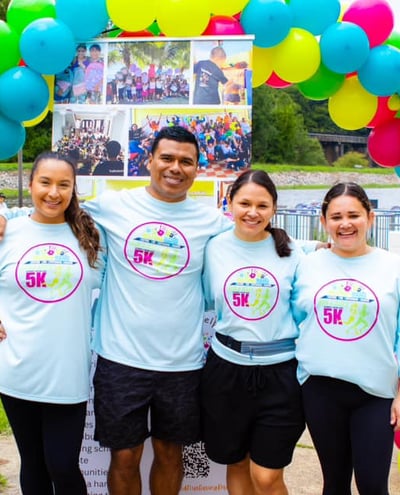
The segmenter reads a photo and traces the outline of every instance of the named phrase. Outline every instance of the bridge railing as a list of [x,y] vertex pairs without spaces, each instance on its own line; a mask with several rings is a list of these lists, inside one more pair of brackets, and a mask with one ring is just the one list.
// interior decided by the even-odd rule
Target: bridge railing
[[[278,209],[273,221],[274,226],[283,228],[291,237],[301,240],[316,240],[327,241],[327,236],[320,222],[320,210],[317,208],[313,209],[301,210],[291,209]],[[368,235],[368,242],[372,245],[386,249],[389,249],[389,231],[400,231],[400,211],[394,210],[375,210],[375,222]]]

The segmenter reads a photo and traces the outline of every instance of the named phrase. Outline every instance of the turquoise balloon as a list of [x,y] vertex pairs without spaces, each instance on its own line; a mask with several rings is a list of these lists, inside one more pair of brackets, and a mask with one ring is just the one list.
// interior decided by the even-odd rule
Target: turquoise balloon
[[287,2],[293,15],[293,21],[292,26],[304,29],[315,35],[320,35],[327,28],[338,20],[340,14],[341,6],[339,0],[291,0]]
[[97,37],[105,30],[108,24],[109,18],[106,6],[106,0],[57,0],[56,7],[57,18],[66,24],[72,32],[76,40],[83,41]]
[[332,25],[325,30],[321,36],[320,41],[320,45],[322,61],[327,68],[335,72],[346,74],[356,71],[366,62],[369,54],[369,41],[367,35],[363,29],[354,23],[346,22],[340,22]]
[[51,18],[43,18],[33,22],[23,31],[20,41],[20,48],[22,57],[27,65],[38,72],[47,75],[56,74],[63,71],[71,62],[75,54],[75,49],[76,43],[73,34],[67,25],[61,21]]
[[285,39],[291,29],[292,23],[292,14],[288,6],[280,0],[250,0],[246,5],[241,14],[240,21],[245,33],[255,35],[254,45],[261,47],[267,48],[275,46]]
[[25,142],[26,134],[26,130],[22,124],[9,119],[3,115],[0,114],[0,159],[2,160],[7,159],[17,154],[18,152],[23,146]]
[[316,73],[312,77],[307,80],[297,84],[299,90],[306,98],[314,100],[323,100],[327,99],[338,91],[345,81],[345,75],[333,72],[321,64]]
[[365,64],[359,69],[358,73],[359,81],[366,90],[375,95],[380,96],[389,96],[400,90],[400,51],[395,47],[388,45],[383,45],[372,48]]
[[38,117],[45,109],[49,102],[49,88],[44,78],[39,74],[33,70],[27,67],[15,67],[3,73],[0,77],[0,112],[9,119],[19,122],[28,121]]

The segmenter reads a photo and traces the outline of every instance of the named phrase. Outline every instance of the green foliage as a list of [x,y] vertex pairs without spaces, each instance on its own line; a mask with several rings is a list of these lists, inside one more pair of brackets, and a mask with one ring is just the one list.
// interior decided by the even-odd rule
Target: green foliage
[[10,427],[4,410],[2,404],[0,400],[0,434],[9,433],[10,431]]
[[353,152],[348,152],[343,155],[336,160],[333,164],[334,167],[351,168],[361,168],[356,166],[360,166],[364,168],[369,167],[369,161],[367,156],[363,153],[357,152],[351,151]]
[[296,103],[289,93],[262,85],[253,91],[253,123],[252,142],[253,161],[276,163],[290,163],[314,165],[327,163],[321,146],[316,140],[309,137],[304,121],[300,105]]

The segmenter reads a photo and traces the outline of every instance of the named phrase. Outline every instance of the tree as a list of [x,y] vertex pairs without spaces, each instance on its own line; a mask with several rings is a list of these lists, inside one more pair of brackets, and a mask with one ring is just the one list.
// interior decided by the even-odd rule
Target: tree
[[253,114],[252,118],[253,124],[252,128],[253,148],[253,161],[268,163],[277,163],[322,164],[327,163],[319,143],[308,136],[308,131],[305,126],[301,108],[294,100],[289,93],[262,85],[253,91]]

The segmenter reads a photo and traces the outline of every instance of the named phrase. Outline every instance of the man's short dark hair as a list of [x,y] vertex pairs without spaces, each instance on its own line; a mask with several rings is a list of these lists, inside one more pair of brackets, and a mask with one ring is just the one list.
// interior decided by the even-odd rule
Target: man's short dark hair
[[0,198],[5,199],[6,199],[6,197],[4,193],[0,193]]
[[185,143],[190,143],[195,146],[196,150],[197,162],[199,159],[199,155],[200,155],[198,142],[194,134],[189,131],[185,128],[181,126],[167,126],[160,129],[155,138],[152,145],[151,150],[152,156],[155,153],[161,140],[165,139]]
[[110,140],[112,141],[107,142],[105,146],[108,156],[113,158],[117,157],[121,150],[121,146],[119,142],[114,140]]

